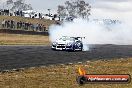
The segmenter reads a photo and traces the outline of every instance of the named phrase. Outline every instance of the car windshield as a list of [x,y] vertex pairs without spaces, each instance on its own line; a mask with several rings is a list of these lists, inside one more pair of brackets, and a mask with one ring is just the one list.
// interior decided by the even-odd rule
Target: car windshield
[[74,41],[74,38],[68,37],[63,37],[58,40],[61,40],[66,41],[67,40]]

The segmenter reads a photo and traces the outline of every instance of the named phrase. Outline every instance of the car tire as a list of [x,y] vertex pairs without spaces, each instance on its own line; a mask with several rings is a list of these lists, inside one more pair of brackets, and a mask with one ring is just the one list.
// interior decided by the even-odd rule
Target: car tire
[[81,44],[81,51],[83,51],[83,44]]
[[83,51],[83,47],[82,46],[80,51]]
[[74,53],[75,49],[75,45],[73,45],[73,48],[72,50]]
[[57,50],[53,48],[52,48],[51,49],[55,51]]

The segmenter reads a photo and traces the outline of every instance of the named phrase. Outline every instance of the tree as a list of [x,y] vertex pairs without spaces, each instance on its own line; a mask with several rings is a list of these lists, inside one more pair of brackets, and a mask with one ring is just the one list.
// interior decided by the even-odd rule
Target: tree
[[8,5],[13,3],[13,0],[7,0],[6,3]]
[[24,1],[26,0],[14,0],[16,1],[11,0],[7,0],[6,3],[8,7],[10,4],[10,9],[11,11],[24,10],[32,10],[33,9],[31,5],[30,4],[26,4]]
[[66,15],[66,10],[64,6],[60,5],[58,7],[57,13],[61,16],[59,17],[64,18]]
[[58,13],[61,17],[61,15],[66,16],[70,16],[78,18],[79,17],[84,18],[88,18],[90,14],[91,6],[90,7],[89,3],[87,3],[83,0],[72,0],[70,1],[66,1],[64,7],[63,5],[59,5],[58,8]]

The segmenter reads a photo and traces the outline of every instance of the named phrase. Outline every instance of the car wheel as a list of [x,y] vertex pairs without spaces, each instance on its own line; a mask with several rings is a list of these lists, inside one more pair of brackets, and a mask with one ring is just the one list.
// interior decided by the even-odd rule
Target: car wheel
[[50,48],[55,51],[57,50],[52,48]]
[[79,46],[79,48],[80,50],[78,51],[83,51],[83,46],[82,42]]
[[81,47],[80,51],[83,51],[83,47]]
[[72,51],[75,51],[75,45],[73,45],[73,47]]
[[81,44],[81,51],[83,51],[83,44]]

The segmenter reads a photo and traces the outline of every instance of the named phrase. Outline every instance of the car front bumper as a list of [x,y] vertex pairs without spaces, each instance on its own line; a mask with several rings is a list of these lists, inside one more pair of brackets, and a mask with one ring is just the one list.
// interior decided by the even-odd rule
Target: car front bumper
[[57,46],[52,45],[52,49],[55,50],[73,50],[72,46],[60,45],[55,45]]

